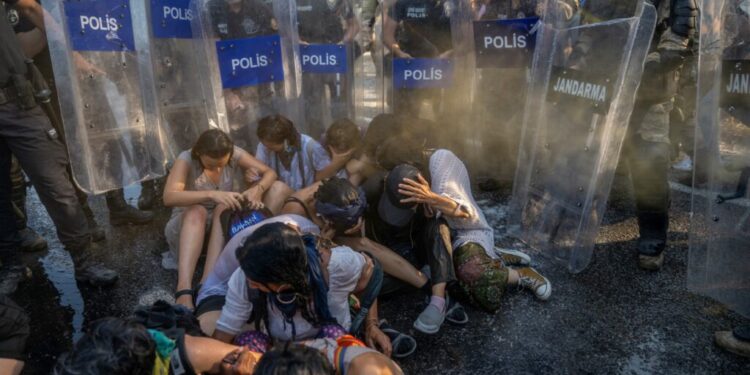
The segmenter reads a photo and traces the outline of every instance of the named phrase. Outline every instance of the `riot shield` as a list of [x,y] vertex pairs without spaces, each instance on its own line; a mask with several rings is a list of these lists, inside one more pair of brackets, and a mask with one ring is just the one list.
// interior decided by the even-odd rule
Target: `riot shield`
[[305,127],[309,135],[319,140],[328,126],[335,120],[345,118],[355,121],[358,117],[355,111],[360,108],[355,101],[362,98],[364,87],[362,64],[359,60],[363,54],[356,40],[360,26],[351,0],[296,0],[296,5],[302,74],[302,91]]
[[299,128],[304,130],[300,107],[300,80],[301,70],[296,32],[296,14],[294,0],[196,0],[190,3],[194,13],[193,32],[200,45],[194,52],[199,59],[208,63],[210,75],[202,78],[207,81],[204,96],[223,103],[229,131],[236,145],[252,152],[258,144],[256,131],[258,120],[270,114],[281,114],[291,119]]
[[473,57],[470,40],[472,12],[469,0],[442,0],[438,1],[422,0],[395,0],[382,3],[382,25],[384,93],[387,111],[406,116],[405,124],[413,124],[417,118],[431,120],[435,128],[429,132],[431,137],[438,137],[436,143],[445,146],[451,146],[463,139],[457,133],[467,121],[458,121],[470,111],[473,77]]
[[539,18],[537,12],[537,0],[515,2],[499,0],[485,1],[474,8],[473,18],[469,20],[471,29],[467,43],[472,49],[474,56],[474,79],[470,121],[473,130],[466,133],[466,139],[473,145],[466,161],[478,176],[512,180],[515,168],[523,116],[523,110],[526,94],[528,72],[531,67]]
[[60,103],[61,115],[74,178],[85,191],[97,193],[119,188],[140,180],[165,175],[165,157],[161,149],[158,118],[153,115],[152,101],[144,87],[151,83],[144,80],[139,62],[140,54],[147,42],[136,38],[133,32],[134,22],[128,0],[44,0],[43,5],[51,17],[45,17],[46,29]]
[[162,148],[167,154],[169,160],[173,161],[181,151],[191,148],[201,133],[210,127],[226,126],[219,121],[219,116],[224,114],[224,107],[217,108],[212,97],[204,98],[202,94],[208,70],[204,60],[197,59],[194,54],[196,47],[192,32],[193,11],[190,7],[190,0],[140,0],[129,2],[133,9],[136,37],[148,41],[148,47],[143,52],[144,60],[151,62],[145,71],[152,83],[149,88],[153,89],[154,106],[160,119],[160,127]]
[[750,38],[750,2],[737,0],[706,0],[702,3],[698,87],[698,126],[696,130],[696,151],[705,150],[704,154],[696,156],[694,192],[688,272],[688,286],[690,290],[716,299],[745,317],[750,317],[750,201],[747,188],[750,178]]
[[589,264],[625,136],[644,62],[654,31],[656,19],[656,9],[640,0],[587,2],[586,6],[600,7],[583,11],[590,16],[578,26],[560,28],[559,12],[554,12],[554,0],[547,0],[539,32],[524,116],[524,127],[511,207],[511,231],[531,246],[565,264],[571,272],[580,272]]

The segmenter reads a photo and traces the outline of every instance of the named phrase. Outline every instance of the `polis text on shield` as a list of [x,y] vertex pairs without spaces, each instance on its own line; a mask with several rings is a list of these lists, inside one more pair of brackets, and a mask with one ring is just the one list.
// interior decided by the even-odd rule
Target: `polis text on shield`
[[440,68],[430,67],[432,68],[420,69],[408,69],[404,70],[404,80],[407,81],[411,80],[416,81],[438,81],[443,79],[443,70]]
[[118,31],[118,24],[116,18],[105,15],[104,17],[92,16],[80,15],[80,21],[81,29],[84,30],[88,29],[96,31]]
[[192,21],[193,17],[191,9],[187,9],[183,8],[168,6],[163,6],[163,19],[169,19],[187,21]]
[[231,64],[232,70],[236,70],[238,68],[245,70],[266,67],[269,65],[269,57],[266,55],[256,53],[255,56],[250,56],[238,58],[231,59]]
[[302,57],[303,61],[303,65],[322,66],[336,66],[338,63],[337,55],[326,53],[323,54],[304,54]]
[[496,49],[523,49],[527,47],[527,41],[528,35],[514,33],[510,35],[484,36],[484,48],[487,49],[493,48]]

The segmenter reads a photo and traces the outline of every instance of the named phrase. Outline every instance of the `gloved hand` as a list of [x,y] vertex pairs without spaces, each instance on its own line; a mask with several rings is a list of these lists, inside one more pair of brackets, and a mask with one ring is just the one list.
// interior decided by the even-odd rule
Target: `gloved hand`
[[651,55],[647,60],[644,69],[644,78],[668,73],[677,69],[685,62],[685,57],[681,51],[667,50],[663,50],[656,52],[659,55],[657,59],[651,58]]

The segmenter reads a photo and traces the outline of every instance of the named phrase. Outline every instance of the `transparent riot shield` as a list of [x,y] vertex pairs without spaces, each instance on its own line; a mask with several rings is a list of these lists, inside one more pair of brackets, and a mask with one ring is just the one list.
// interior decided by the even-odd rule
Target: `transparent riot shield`
[[552,12],[554,0],[548,0],[539,32],[525,109],[524,126],[511,208],[511,231],[531,246],[565,264],[571,272],[580,272],[589,264],[626,132],[644,62],[655,27],[656,10],[640,0],[585,2],[596,9],[584,9],[591,17],[575,27],[560,27],[559,12]]
[[351,0],[296,0],[296,4],[302,73],[302,95],[304,102],[304,120],[307,134],[319,140],[327,128],[335,120],[342,119],[359,120],[356,110],[362,107],[355,100],[361,100],[364,89],[363,66],[359,61],[362,56],[362,51],[356,41],[360,26]]
[[[535,0],[516,2],[493,0],[474,7],[473,18],[466,20],[471,23],[467,44],[473,51],[475,68],[470,122],[472,126],[472,131],[466,132],[467,140],[472,146],[466,162],[482,180],[486,178],[495,178],[506,181],[512,180],[515,169],[523,117],[523,111],[526,95],[528,73],[531,66],[539,20],[537,4],[543,2]],[[572,17],[574,8],[569,13]]]
[[703,150],[702,154],[696,154],[695,181],[688,273],[688,286],[690,290],[716,299],[745,317],[750,317],[750,200],[748,196],[748,184],[750,180],[750,38],[750,2],[737,0],[706,0],[702,4],[698,87],[698,126],[696,130],[696,152]]
[[133,33],[134,22],[128,0],[44,0],[43,5],[51,17],[45,17],[46,29],[60,103],[61,115],[74,178],[85,191],[97,193],[119,188],[141,180],[165,175],[165,157],[161,149],[158,118],[154,116],[153,102],[143,87],[151,83],[145,81],[139,65],[140,54],[148,41],[136,39]]
[[[460,155],[461,142],[464,138],[460,132],[469,124],[464,118],[470,110],[473,78],[473,55],[470,41],[472,10],[469,0],[442,0],[438,1],[422,0],[396,0],[382,2],[382,42],[383,48],[382,61],[384,82],[383,86],[387,112],[406,116],[405,124],[428,124],[429,134],[438,145],[454,148]],[[425,119],[431,122],[413,121],[417,119]]]
[[296,32],[296,14],[294,0],[194,0],[191,5],[194,13],[193,32],[200,45],[194,52],[199,59],[207,62],[210,74],[202,79],[206,80],[204,96],[223,102],[229,131],[236,145],[253,152],[258,143],[256,131],[258,120],[272,114],[281,114],[291,119],[300,129],[304,130],[299,99],[301,88],[300,82],[301,69]]
[[194,53],[197,44],[193,38],[192,27],[193,11],[190,7],[190,0],[139,0],[129,2],[133,9],[136,37],[148,41],[148,45],[143,54],[151,64],[146,63],[145,71],[152,83],[149,88],[153,89],[154,107],[160,120],[160,138],[163,144],[162,148],[167,154],[169,161],[173,161],[181,151],[191,148],[201,133],[211,127],[226,127],[219,120],[219,116],[224,116],[224,106],[217,108],[212,97],[203,97],[205,81],[208,71],[205,60],[198,59]]

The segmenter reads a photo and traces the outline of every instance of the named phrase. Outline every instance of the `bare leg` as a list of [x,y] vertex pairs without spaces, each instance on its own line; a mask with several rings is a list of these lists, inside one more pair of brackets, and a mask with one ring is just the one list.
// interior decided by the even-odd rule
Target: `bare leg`
[[[192,289],[192,280],[201,251],[205,235],[205,227],[208,214],[206,208],[200,205],[194,205],[187,208],[183,214],[183,220],[180,237],[178,268],[178,280],[176,290]],[[192,298],[193,297],[185,295],[178,298],[176,303],[190,308],[194,308]]]
[[24,366],[24,362],[12,359],[0,358],[0,375],[19,375]]
[[285,199],[295,192],[284,183],[279,181],[275,181],[267,191],[265,192],[263,200],[264,205],[275,215],[280,212],[284,203]]
[[507,280],[508,285],[514,285],[512,286],[518,285],[519,278],[519,274],[518,273],[515,269],[509,268],[508,269],[508,282]]
[[210,311],[203,314],[197,317],[199,321],[202,332],[208,336],[212,336],[214,332],[216,327],[216,323],[221,315],[221,310],[216,311]]
[[432,295],[438,297],[445,298],[446,293],[445,292],[446,287],[447,283],[440,283],[432,286]]
[[211,272],[217,260],[218,259],[225,244],[225,239],[222,226],[221,225],[221,214],[228,208],[223,205],[218,205],[214,210],[212,220],[212,226],[211,226],[206,258],[203,273],[200,282],[204,283],[208,276]]
[[[390,249],[365,237],[338,237],[334,240],[338,243],[349,247],[356,251],[362,252],[366,251],[373,255],[382,265],[384,272],[417,288],[423,287],[428,280],[426,276],[406,260]],[[443,283],[443,294],[444,296],[445,283]]]

